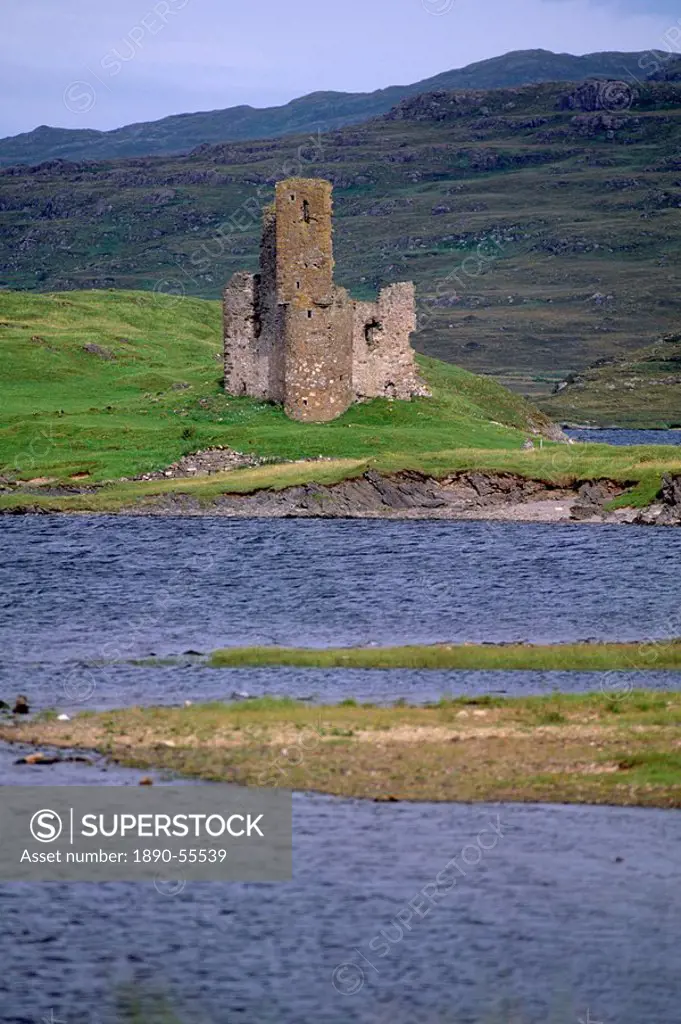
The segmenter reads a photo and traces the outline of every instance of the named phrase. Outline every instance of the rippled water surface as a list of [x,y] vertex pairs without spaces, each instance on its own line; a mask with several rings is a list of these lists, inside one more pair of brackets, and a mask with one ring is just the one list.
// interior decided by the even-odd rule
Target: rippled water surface
[[565,428],[565,433],[576,440],[597,443],[605,443],[615,445],[681,445],[681,429],[658,430],[612,429],[582,428]]
[[[190,885],[171,898],[148,885],[0,885],[0,1021],[15,1024],[62,1020],[69,1024],[110,1024],[112,992],[125,981],[165,988],[189,1024],[431,1024],[509,1024],[516,1017],[494,1014],[503,1002],[519,1008],[518,1024],[577,1024],[579,1019],[608,1024],[674,1024],[678,1021],[681,816],[674,812],[587,807],[479,806],[364,803],[299,793],[294,800],[294,882],[281,885]],[[602,684],[598,674],[212,670],[195,665],[143,668],[113,661],[240,643],[349,644],[461,640],[657,638],[678,634],[680,533],[653,529],[506,524],[42,518],[3,520],[1,525],[0,698],[26,690],[37,707],[91,707],[222,698],[268,692],[320,700],[425,701],[445,693],[524,692],[594,688]],[[38,768],[14,765],[20,751],[0,746],[0,784],[51,783],[136,784],[140,775],[103,763]],[[502,835],[463,875],[454,890],[424,915],[419,893],[445,866],[499,818]],[[611,678],[611,686],[677,686],[677,674],[640,672]]]
[[202,651],[233,644],[325,645],[410,642],[608,639],[658,638],[681,632],[680,592],[681,531],[615,526],[415,522],[21,517],[3,520],[1,532],[0,648],[3,665],[101,660]]
[[635,689],[681,690],[681,672],[645,670],[607,672],[473,671],[392,669],[388,670],[306,669],[287,667],[265,667],[214,670],[190,665],[185,667],[143,668],[125,665],[94,668],[42,664],[17,666],[5,678],[5,699],[13,697],[15,690],[30,694],[31,709],[36,712],[53,709],[73,715],[77,711],[131,706],[180,705],[184,702],[230,701],[263,696],[288,697],[320,704],[333,704],[349,698],[380,705],[390,705],[401,699],[412,705],[436,702],[442,697],[492,694],[514,696],[546,695],[555,692],[604,692],[625,694]]
[[[670,812],[615,808],[493,805],[377,804],[300,794],[294,798],[294,882],[285,884],[188,884],[178,896],[164,896],[151,885],[0,885],[0,1020],[9,1024],[35,1024],[51,1013],[71,1024],[112,1021],[111,993],[129,981],[170,992],[188,1024],[319,1024],[412,1024],[416,1022],[576,1024],[579,1018],[616,1024],[676,1024],[681,993],[678,971],[681,816]],[[439,902],[428,904],[419,894],[454,857],[463,869],[455,887]],[[70,768],[72,782],[136,783],[139,773],[79,765]],[[0,771],[5,779],[36,784],[47,779],[43,770],[12,767],[15,754],[0,748]],[[495,1015],[504,1004],[522,1009],[517,1016]],[[484,855],[473,852],[479,836]]]

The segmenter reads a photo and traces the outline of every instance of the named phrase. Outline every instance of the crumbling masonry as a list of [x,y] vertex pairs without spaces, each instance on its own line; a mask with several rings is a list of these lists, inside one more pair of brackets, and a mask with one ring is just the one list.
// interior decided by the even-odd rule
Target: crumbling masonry
[[282,404],[288,416],[296,420],[324,422],[339,416],[356,400],[381,396],[402,399],[429,394],[417,372],[409,337],[415,326],[415,294],[412,282],[395,284],[383,289],[375,303],[351,300],[346,290],[333,283],[332,216],[332,187],[328,181],[313,179],[290,179],[277,184],[275,204],[265,212],[259,274],[239,272],[233,276],[224,293],[225,390],[231,394],[252,396]]

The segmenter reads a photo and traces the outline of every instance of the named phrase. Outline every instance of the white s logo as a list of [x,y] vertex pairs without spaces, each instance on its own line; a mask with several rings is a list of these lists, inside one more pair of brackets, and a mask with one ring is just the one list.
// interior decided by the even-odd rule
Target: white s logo
[[47,843],[55,841],[61,834],[63,826],[60,816],[54,811],[48,809],[44,809],[35,813],[31,819],[30,826],[30,830],[34,838],[38,841]]

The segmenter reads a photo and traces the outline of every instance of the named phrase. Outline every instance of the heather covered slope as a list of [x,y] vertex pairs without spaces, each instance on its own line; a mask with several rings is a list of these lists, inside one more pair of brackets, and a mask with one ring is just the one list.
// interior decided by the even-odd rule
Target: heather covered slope
[[562,421],[600,426],[616,425],[635,428],[681,427],[681,334],[664,336],[654,344],[615,359],[601,361],[584,371],[570,376],[565,382],[561,382],[556,393],[542,402],[542,407],[553,417]]
[[202,144],[282,136],[299,133],[325,131],[361,122],[386,112],[404,98],[435,89],[486,89],[550,81],[574,81],[589,77],[646,77],[640,66],[650,55],[637,53],[604,52],[580,56],[557,54],[542,49],[513,52],[446,72],[410,85],[388,87],[371,93],[317,92],[278,107],[258,109],[245,105],[214,111],[177,114],[152,122],[128,125],[111,131],[55,128],[43,125],[32,131],[0,140],[0,166],[22,163],[34,164],[59,158],[105,160],[125,157],[178,154]]
[[384,283],[412,279],[416,282],[421,328],[414,339],[417,350],[478,372],[488,372],[524,392],[549,394],[554,384],[600,358],[612,358],[644,346],[660,334],[677,330],[681,317],[679,205],[681,201],[681,85],[665,82],[639,88],[630,107],[616,113],[591,109],[593,95],[566,85],[544,85],[482,93],[435,93],[401,102],[390,114],[368,124],[319,136],[202,147],[190,156],[128,160],[108,164],[70,163],[0,171],[0,287],[50,290],[117,287],[215,297],[234,270],[256,267],[262,209],[272,197],[274,181],[293,173],[324,177],[334,182],[336,277],[358,297],[370,297]]

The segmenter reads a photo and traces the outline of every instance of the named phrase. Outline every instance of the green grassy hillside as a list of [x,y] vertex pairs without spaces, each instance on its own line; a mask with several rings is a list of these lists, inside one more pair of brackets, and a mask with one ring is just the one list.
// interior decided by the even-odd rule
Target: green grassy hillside
[[645,77],[639,61],[650,61],[648,54],[608,52],[584,55],[558,54],[540,49],[514,52],[446,72],[411,85],[390,87],[370,93],[316,92],[278,107],[258,109],[245,105],[214,111],[173,115],[154,122],[132,124],[107,132],[90,129],[67,129],[42,126],[30,132],[0,140],[0,165],[23,163],[33,164],[60,158],[105,160],[124,157],[182,153],[200,144],[283,136],[298,133],[325,131],[363,121],[386,112],[403,98],[436,89],[474,88],[485,89],[550,81],[574,81],[589,77]]
[[93,291],[52,295],[0,292],[0,360],[4,369],[0,381],[0,472],[13,479],[48,477],[62,481],[85,474],[93,482],[160,470],[187,453],[218,444],[272,459],[316,458],[320,455],[354,460],[398,452],[408,456],[462,447],[518,450],[528,430],[546,427],[549,421],[520,398],[488,380],[431,359],[422,359],[422,370],[434,390],[434,397],[408,403],[379,400],[356,406],[331,424],[305,425],[288,420],[280,409],[269,404],[226,395],[221,386],[221,320],[218,302],[187,298],[180,301],[148,293]]
[[332,132],[315,141],[299,138],[205,147],[189,157],[141,159],[107,164],[65,164],[0,171],[0,286],[45,291],[114,287],[217,297],[232,272],[256,267],[262,208],[271,200],[275,180],[293,172],[328,178],[335,185],[337,279],[359,297],[370,297],[380,285],[410,278],[417,283],[420,325],[414,344],[419,351],[478,372],[492,373],[517,390],[548,395],[556,382],[604,357],[611,358],[644,346],[659,334],[675,332],[681,319],[681,235],[677,229],[681,196],[681,85],[659,83],[640,89],[632,108],[617,114],[571,109],[572,87],[545,85],[483,93],[433,95],[405,101],[389,116],[361,127]]
[[654,344],[620,358],[601,362],[585,371],[571,376],[560,385],[557,393],[541,403],[548,414],[562,421],[601,426],[616,425],[637,428],[681,426],[681,334],[665,336]]

